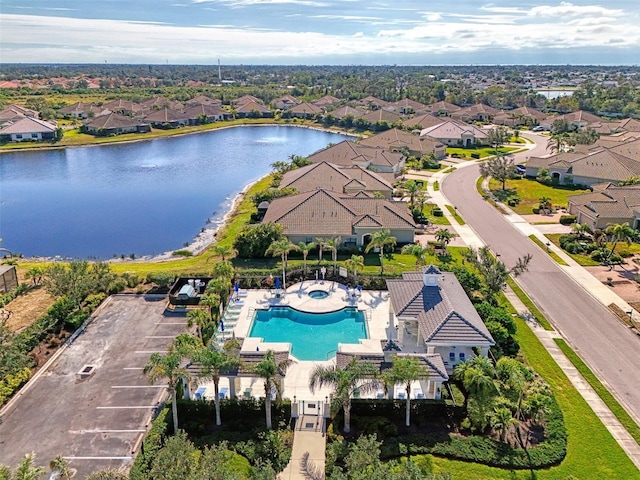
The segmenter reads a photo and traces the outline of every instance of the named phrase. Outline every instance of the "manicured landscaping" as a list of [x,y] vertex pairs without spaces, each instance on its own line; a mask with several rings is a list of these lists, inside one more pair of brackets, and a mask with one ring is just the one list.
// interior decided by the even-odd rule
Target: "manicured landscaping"
[[465,221],[464,220],[458,213],[456,208],[450,205],[446,205],[447,210],[449,211],[451,215],[455,218],[459,225],[465,225]]
[[532,241],[548,254],[554,261],[560,265],[567,266],[568,264],[558,255],[554,252],[549,250],[547,246],[534,235],[532,233],[529,237]]
[[489,189],[495,196],[505,203],[512,198],[518,198],[519,202],[514,206],[511,207],[516,213],[524,215],[533,213],[533,208],[537,208],[540,202],[540,198],[545,197],[549,198],[553,208],[566,208],[568,203],[567,196],[589,192],[589,190],[559,186],[548,186],[540,183],[533,179],[522,178],[520,179],[509,179],[506,183],[506,189],[502,191],[502,182],[494,179],[489,179]]
[[[479,156],[476,158],[483,158],[495,155],[496,151],[495,149],[491,147],[475,148],[447,147],[446,150],[447,155],[453,157],[457,156],[457,158],[467,158],[469,159],[474,158],[471,154],[476,154]],[[519,149],[517,147],[502,147],[498,149],[498,152],[503,153],[509,153]]]
[[563,338],[554,338],[554,341],[583,377],[591,386],[637,443],[640,444],[640,428],[631,417],[610,392],[600,381],[592,371],[566,342]]

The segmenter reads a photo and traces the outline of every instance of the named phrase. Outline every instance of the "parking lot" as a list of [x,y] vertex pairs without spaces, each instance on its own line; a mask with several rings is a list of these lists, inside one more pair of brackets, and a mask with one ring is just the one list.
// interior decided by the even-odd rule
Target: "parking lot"
[[[117,295],[109,298],[99,311],[96,317],[68,348],[45,370],[40,373],[3,414],[3,421],[0,427],[0,464],[15,466],[27,452],[36,452],[37,464],[46,465],[57,455],[63,455],[78,472],[75,478],[84,478],[88,473],[107,468],[124,470],[128,468],[157,408],[167,394],[166,384],[150,385],[141,371],[153,352],[164,352],[176,336],[186,330],[186,318],[162,316],[167,301],[165,296],[137,296]],[[76,375],[88,364],[94,367],[90,376],[83,380]]]

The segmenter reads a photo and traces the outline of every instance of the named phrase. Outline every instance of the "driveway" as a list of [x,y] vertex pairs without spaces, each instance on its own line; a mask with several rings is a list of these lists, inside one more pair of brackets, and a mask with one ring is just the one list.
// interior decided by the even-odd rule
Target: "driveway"
[[[57,455],[63,455],[78,472],[75,478],[82,478],[94,471],[107,468],[127,470],[140,441],[146,431],[154,413],[166,394],[166,384],[150,385],[141,371],[152,352],[165,352],[175,336],[186,330],[185,318],[162,316],[167,301],[165,296],[143,296],[117,295],[109,298],[83,333],[45,370],[40,372],[20,394],[15,403],[3,413],[3,422],[0,428],[0,463],[15,466],[27,452],[36,452],[37,464],[46,465]],[[83,381],[75,375],[86,365],[94,365],[95,373]]]

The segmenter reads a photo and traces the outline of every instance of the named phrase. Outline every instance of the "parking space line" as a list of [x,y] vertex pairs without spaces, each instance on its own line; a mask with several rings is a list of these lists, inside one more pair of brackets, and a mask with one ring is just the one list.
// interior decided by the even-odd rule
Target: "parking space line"
[[139,406],[99,406],[95,408],[100,410],[105,409],[144,409],[157,408],[158,405],[143,405]]
[[123,367],[123,370],[144,370],[144,367]]
[[171,335],[169,336],[145,336],[146,339],[173,339],[177,337],[175,335]]
[[184,326],[188,324],[187,322],[154,322],[155,325],[179,325]]
[[63,456],[64,459],[69,460],[119,460],[128,461],[132,460],[132,456],[89,456],[85,457],[73,456]]
[[136,351],[133,353],[138,354],[146,354],[161,353],[165,353],[167,352],[166,348],[165,350],[146,350]]
[[165,385],[114,385],[116,386],[111,386],[111,388],[159,388],[167,388],[167,386]]

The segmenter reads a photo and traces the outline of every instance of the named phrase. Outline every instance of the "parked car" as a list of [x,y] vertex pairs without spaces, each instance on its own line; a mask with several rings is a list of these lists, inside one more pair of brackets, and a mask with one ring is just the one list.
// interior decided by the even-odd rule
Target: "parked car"
[[532,128],[532,131],[537,132],[544,131],[544,128],[541,126],[536,126]]
[[526,172],[526,166],[523,164],[519,164],[515,165],[516,172],[521,175],[524,175]]

